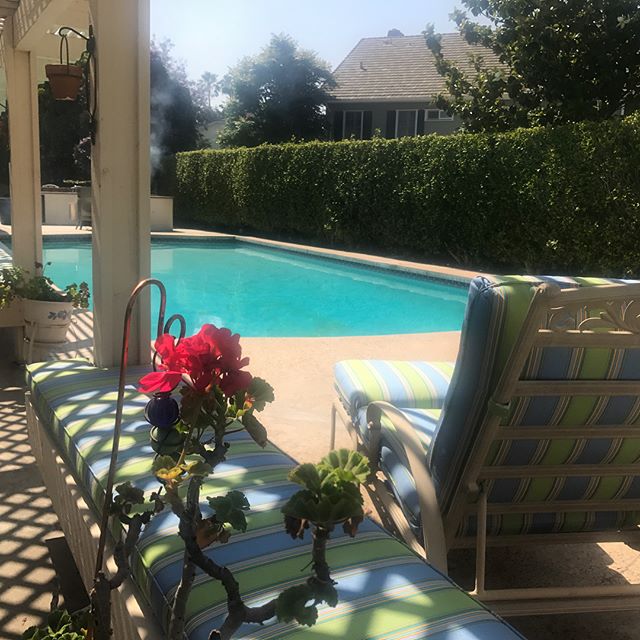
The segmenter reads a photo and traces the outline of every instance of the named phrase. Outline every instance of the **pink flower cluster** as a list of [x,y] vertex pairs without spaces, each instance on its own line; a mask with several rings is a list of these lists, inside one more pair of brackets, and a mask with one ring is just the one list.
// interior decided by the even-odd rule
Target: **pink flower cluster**
[[232,334],[228,328],[218,328],[210,324],[204,324],[197,334],[183,339],[176,344],[174,337],[168,334],[161,335],[155,342],[155,348],[161,359],[160,371],[149,373],[140,379],[138,390],[144,393],[167,393],[175,389],[183,379],[196,391],[203,393],[217,385],[228,398],[239,391],[247,389],[252,379],[250,372],[240,370],[249,363],[249,358],[242,358],[239,334]]

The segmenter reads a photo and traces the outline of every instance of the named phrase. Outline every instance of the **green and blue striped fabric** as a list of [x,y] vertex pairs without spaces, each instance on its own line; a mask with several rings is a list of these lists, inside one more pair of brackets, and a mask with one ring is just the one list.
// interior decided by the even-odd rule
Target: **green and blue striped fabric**
[[[631,396],[603,396],[585,397],[539,396],[514,398],[502,424],[525,430],[529,426],[557,426],[557,437],[543,440],[522,438],[502,440],[493,447],[486,462],[487,466],[574,465],[574,472],[581,465],[612,463],[634,464],[640,460],[640,438],[619,438],[578,439],[563,437],[562,428],[571,426],[598,427],[613,425],[640,426],[640,349],[629,349],[548,347],[532,352],[520,378],[524,380],[638,380],[638,393]],[[491,395],[527,313],[535,287],[543,281],[553,282],[561,287],[590,286],[624,282],[592,278],[555,278],[505,277],[475,279],[471,285],[459,356],[438,425],[429,441],[423,438],[427,463],[434,478],[442,511],[446,514],[460,495],[460,479],[477,441],[479,429],[489,410]],[[640,523],[640,513],[624,509],[624,500],[640,500],[640,478],[634,476],[601,478],[586,474],[557,478],[522,477],[484,480],[490,503],[523,505],[528,502],[597,500],[611,502],[608,511],[589,512],[572,510],[490,515],[488,525],[489,535],[614,530]],[[397,497],[415,527],[419,526],[416,490],[388,418],[383,424],[382,468],[388,474]],[[460,524],[459,536],[475,535],[475,518],[469,517]]]
[[361,410],[373,401],[386,401],[399,407],[429,410],[442,408],[454,369],[454,363],[440,362],[365,360],[344,360],[334,365],[334,375],[335,387],[339,398],[363,439],[367,440],[366,420],[361,420]]
[[[336,608],[321,607],[318,624],[311,629],[272,621],[264,626],[247,625],[239,630],[237,638],[316,640],[338,638],[353,640],[512,640],[522,637],[371,521],[366,519],[355,539],[336,532],[330,542],[328,556],[341,600]],[[310,540],[292,540],[283,530],[280,508],[298,487],[287,480],[287,472],[296,463],[272,444],[261,450],[244,433],[232,434],[228,458],[205,483],[202,496],[213,496],[237,489],[245,492],[251,505],[246,534],[234,534],[228,544],[211,547],[206,551],[220,564],[232,568],[249,605],[258,605],[271,599],[284,588],[304,581],[310,556]],[[35,409],[48,427],[80,483],[92,496],[96,508],[103,500],[116,401],[117,371],[99,370],[82,361],[60,361],[31,365],[26,369]],[[176,531],[176,518],[170,513],[161,513],[143,533],[132,562],[134,578],[161,623],[166,625],[169,603],[181,576],[182,546]],[[117,482],[129,480],[146,491],[158,486],[149,469],[153,453],[148,443],[149,427],[142,416],[147,399],[131,387],[127,388]],[[189,640],[206,640],[211,629],[220,626],[225,614],[226,595],[219,585],[198,573],[188,604],[187,633]],[[132,370],[128,381],[133,384],[143,371]],[[203,501],[203,514],[209,509]]]

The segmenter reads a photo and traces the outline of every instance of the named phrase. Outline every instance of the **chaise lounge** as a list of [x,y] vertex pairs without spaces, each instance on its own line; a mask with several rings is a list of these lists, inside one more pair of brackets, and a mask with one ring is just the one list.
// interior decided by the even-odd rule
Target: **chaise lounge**
[[[236,638],[344,638],[350,640],[420,638],[443,640],[514,640],[521,636],[457,586],[370,520],[366,520],[353,540],[341,532],[331,539],[328,556],[341,600],[336,608],[322,607],[317,625],[310,629],[273,621],[263,626],[242,626]],[[97,535],[96,516],[104,498],[104,486],[110,450],[119,372],[98,369],[81,360],[38,363],[27,368],[28,387],[27,410],[30,440],[49,493],[86,585],[90,587],[95,560]],[[251,504],[246,533],[234,535],[229,542],[206,550],[221,564],[230,566],[239,580],[249,606],[264,603],[283,588],[304,579],[310,540],[293,540],[283,532],[281,506],[298,487],[286,479],[294,461],[271,444],[260,450],[245,433],[236,433],[227,459],[206,482],[204,495],[216,495],[236,488],[245,492]],[[168,606],[180,578],[183,548],[176,531],[176,518],[170,513],[161,513],[144,532],[132,557],[133,577],[120,592],[114,592],[114,637],[120,639],[160,639],[166,635]],[[150,470],[149,426],[143,416],[148,398],[127,387],[117,482],[129,480],[145,490],[158,485]],[[221,623],[226,611],[226,593],[199,572],[189,600],[186,629],[189,640],[203,640]],[[132,368],[127,382],[133,384],[143,371]]]
[[373,486],[406,541],[445,573],[449,549],[476,547],[476,595],[497,611],[510,614],[636,608],[640,599],[640,585],[596,587],[494,590],[485,588],[485,556],[487,544],[499,546],[552,542],[639,541],[640,513],[640,283],[589,278],[477,277],[471,284],[456,366],[445,363],[342,361],[335,366],[335,382],[339,398],[333,409],[332,439],[337,416],[341,417],[354,439],[381,471]]

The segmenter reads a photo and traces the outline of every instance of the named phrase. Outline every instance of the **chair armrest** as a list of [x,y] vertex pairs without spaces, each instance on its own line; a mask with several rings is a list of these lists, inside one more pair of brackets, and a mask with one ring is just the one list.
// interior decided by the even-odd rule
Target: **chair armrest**
[[424,546],[429,562],[446,574],[447,570],[447,550],[443,524],[434,483],[425,461],[424,448],[410,422],[399,409],[387,402],[377,401],[369,404],[367,411],[367,421],[369,430],[370,458],[376,466],[380,457],[381,439],[381,418],[383,414],[392,421],[403,450],[399,454],[404,456],[410,473],[414,480],[418,495]]

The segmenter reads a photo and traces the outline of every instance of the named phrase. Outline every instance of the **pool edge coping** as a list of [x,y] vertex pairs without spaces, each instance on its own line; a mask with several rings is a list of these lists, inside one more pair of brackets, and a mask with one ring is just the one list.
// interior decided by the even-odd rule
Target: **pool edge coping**
[[[480,271],[471,271],[457,268],[386,257],[358,252],[327,248],[242,235],[192,229],[177,228],[172,232],[151,232],[151,237],[172,240],[226,240],[284,250],[292,252],[369,266],[391,271],[409,273],[440,281],[449,281],[459,285],[468,285],[475,276],[488,274]],[[81,233],[58,230],[48,230],[43,227],[43,237],[67,240],[90,237],[92,232],[88,231]]]

